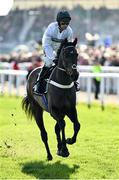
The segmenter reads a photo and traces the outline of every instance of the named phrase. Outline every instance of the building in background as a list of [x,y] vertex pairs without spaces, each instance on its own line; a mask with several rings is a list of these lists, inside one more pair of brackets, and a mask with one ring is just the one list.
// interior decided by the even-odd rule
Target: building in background
[[66,7],[70,9],[74,8],[74,7],[79,5],[86,9],[92,8],[96,8],[105,7],[111,9],[115,9],[119,8],[119,1],[117,0],[64,0],[66,1],[62,0],[15,0],[14,6],[15,8],[18,7],[21,9],[25,9],[34,8],[42,6],[51,7],[61,8],[66,6]]

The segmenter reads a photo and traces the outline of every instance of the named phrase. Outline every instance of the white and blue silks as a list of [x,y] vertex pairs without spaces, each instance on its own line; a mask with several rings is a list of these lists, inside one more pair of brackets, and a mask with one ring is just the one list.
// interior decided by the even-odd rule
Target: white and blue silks
[[54,22],[50,24],[49,25],[45,31],[42,39],[42,44],[43,50],[45,53],[44,58],[43,56],[44,63],[45,61],[45,66],[50,67],[52,64],[54,59],[55,59],[57,51],[61,43],[61,41],[65,39],[66,38],[69,40],[67,41],[72,41],[73,37],[73,32],[70,26],[68,25],[66,29],[61,32],[60,31],[58,24],[58,22]]

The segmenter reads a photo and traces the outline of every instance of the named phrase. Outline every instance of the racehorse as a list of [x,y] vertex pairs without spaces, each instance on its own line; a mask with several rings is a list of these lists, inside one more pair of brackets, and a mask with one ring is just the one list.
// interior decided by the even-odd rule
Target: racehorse
[[[64,157],[68,157],[69,156],[69,152],[67,146],[67,144],[72,144],[76,142],[77,135],[79,131],[80,127],[80,124],[77,117],[76,104],[76,92],[74,84],[74,81],[77,80],[78,76],[77,67],[77,58],[78,54],[76,49],[77,39],[77,38],[72,42],[68,42],[66,38],[61,44],[57,54],[58,58],[58,64],[53,70],[48,81],[47,88],[48,90],[46,95],[40,96],[37,95],[33,93],[33,88],[37,79],[38,74],[41,70],[41,68],[37,68],[33,70],[29,76],[27,84],[27,96],[23,98],[22,103],[22,107],[28,116],[32,118],[32,116],[34,117],[37,124],[39,128],[41,133],[41,137],[46,149],[47,155],[47,159],[50,160],[53,158],[48,144],[48,138],[46,130],[44,125],[43,118],[43,112],[44,110],[50,113],[50,114],[56,121],[55,130],[57,141],[57,155]],[[65,134],[65,123],[64,119],[65,115],[68,116],[71,121],[72,121],[73,125],[74,132],[72,137],[66,139]]]

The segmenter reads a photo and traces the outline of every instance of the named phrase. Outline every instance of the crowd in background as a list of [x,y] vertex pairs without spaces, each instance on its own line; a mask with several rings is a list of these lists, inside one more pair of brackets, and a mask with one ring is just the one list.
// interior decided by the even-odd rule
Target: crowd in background
[[[97,9],[93,8],[89,11],[80,6],[78,6],[73,8],[70,12],[72,17],[71,25],[73,28],[74,33],[74,37],[77,36],[79,40],[78,51],[79,54],[78,59],[78,65],[93,65],[96,59],[102,66],[119,66],[119,48],[118,43],[119,39],[118,30],[118,22],[117,24],[119,12],[115,9],[116,10],[107,9],[104,7]],[[22,51],[14,51],[15,46],[19,44],[25,44],[25,45],[29,43],[28,48],[32,46],[34,41],[37,45],[41,44],[41,39],[44,31],[48,24],[54,20],[56,16],[58,9],[49,7],[41,7],[27,10],[21,10],[17,8],[9,13],[8,16],[0,17],[0,55],[0,62],[8,62],[12,64],[13,69],[20,69],[20,64],[24,62],[29,62],[34,64],[34,57],[40,57],[42,60],[42,52],[40,47],[21,50]],[[112,42],[108,46],[103,43],[97,45],[95,44],[89,45],[85,37],[87,30],[91,31],[93,33],[97,32],[100,36],[100,38],[110,35]],[[10,46],[11,50],[10,53],[2,54],[4,45]],[[0,68],[2,68],[2,64],[0,64]],[[114,42],[117,45],[113,45]]]
[[94,61],[96,60],[103,66],[119,66],[119,47],[117,46],[103,47],[105,46],[93,47],[85,46],[81,46],[79,49],[79,55],[78,64],[81,65],[93,65]]
[[[105,46],[93,47],[85,45],[79,45],[79,47],[77,47],[79,56],[78,57],[78,65],[93,65],[95,61],[95,60],[99,62],[102,66],[119,66],[119,47],[117,46],[103,47]],[[36,58],[39,57],[40,60],[43,64],[41,51],[36,50],[33,52],[22,52],[18,53],[14,52],[10,54],[5,54],[0,56],[0,62],[8,62],[13,65],[13,69],[20,69],[19,67],[21,66],[18,66],[24,62],[29,63],[33,63],[33,65],[35,60],[36,62]],[[2,64],[1,63],[0,68],[2,68]]]

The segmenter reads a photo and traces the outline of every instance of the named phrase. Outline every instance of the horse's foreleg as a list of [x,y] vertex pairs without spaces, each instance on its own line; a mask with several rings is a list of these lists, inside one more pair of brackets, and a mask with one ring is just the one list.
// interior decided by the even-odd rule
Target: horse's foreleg
[[[53,118],[57,121],[57,123],[55,127],[55,131],[57,136],[58,144],[58,148],[57,155],[59,155],[63,157],[68,157],[69,155],[68,149],[67,149],[66,145],[65,130],[65,121],[63,120],[64,116],[65,115],[61,114],[61,109],[59,112],[58,109],[52,109],[51,114]],[[60,138],[60,134],[61,132],[61,136]]]
[[60,133],[60,128],[57,122],[55,126],[55,131],[57,139],[57,144],[58,142],[57,146],[58,150],[57,153],[58,155],[62,147],[62,145]]
[[41,113],[42,112],[38,113],[37,113],[34,115],[35,117],[36,122],[40,130],[41,134],[42,142],[43,140],[47,153],[47,158],[48,160],[52,160],[53,158],[50,152],[49,146],[48,143],[48,138],[47,133],[44,126],[43,119],[43,112]]
[[68,144],[72,144],[76,142],[77,135],[80,129],[80,123],[78,121],[76,108],[74,108],[70,110],[67,114],[67,115],[72,122],[73,123],[74,133],[72,137],[73,138],[67,138],[66,143]]
[[62,145],[61,150],[60,150],[58,155],[61,155],[63,157],[68,157],[69,156],[69,152],[67,147],[66,144],[65,131],[65,121],[63,120],[59,120],[58,122],[62,135]]

